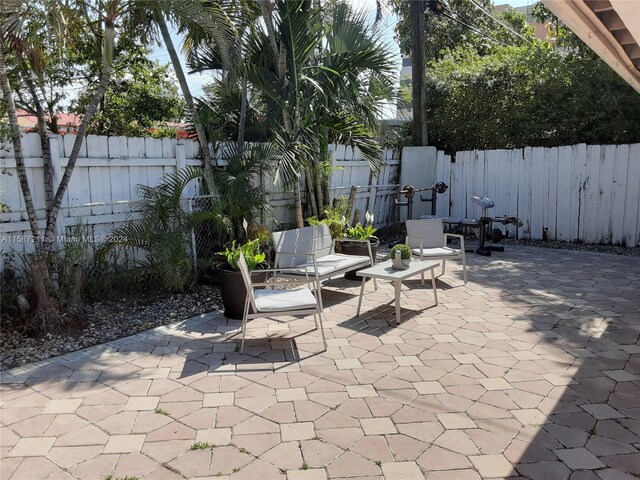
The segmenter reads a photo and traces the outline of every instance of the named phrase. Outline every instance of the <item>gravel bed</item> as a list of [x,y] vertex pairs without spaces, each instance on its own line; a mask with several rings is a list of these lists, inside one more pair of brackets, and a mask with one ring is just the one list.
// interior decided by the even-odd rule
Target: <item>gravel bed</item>
[[29,337],[16,330],[4,329],[0,338],[0,370],[16,367],[32,362],[60,355],[135,334],[152,328],[177,322],[204,313],[223,309],[218,286],[198,285],[191,291],[179,294],[156,294],[144,297],[138,296],[128,296],[104,302],[96,302],[85,307],[89,317],[89,323],[77,332],[67,332],[60,334],[49,334],[36,338]]
[[[612,245],[583,244],[558,241],[524,240],[505,239],[502,243],[509,245],[519,245],[559,249],[594,252],[630,256],[640,256],[640,247],[625,247]],[[488,243],[488,245],[492,245],[492,243]]]

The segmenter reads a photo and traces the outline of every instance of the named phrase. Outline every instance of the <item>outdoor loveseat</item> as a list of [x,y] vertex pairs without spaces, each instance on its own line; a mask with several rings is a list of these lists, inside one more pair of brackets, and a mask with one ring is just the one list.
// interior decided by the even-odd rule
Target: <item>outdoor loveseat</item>
[[[376,264],[368,240],[359,240],[368,245],[369,256],[351,255],[335,253],[336,240],[332,239],[327,225],[321,224],[319,225],[272,233],[275,252],[274,268],[281,269],[282,275],[291,275],[315,278],[318,284],[323,281],[343,274],[351,270],[367,267]],[[358,242],[358,240],[349,239],[348,242]]]

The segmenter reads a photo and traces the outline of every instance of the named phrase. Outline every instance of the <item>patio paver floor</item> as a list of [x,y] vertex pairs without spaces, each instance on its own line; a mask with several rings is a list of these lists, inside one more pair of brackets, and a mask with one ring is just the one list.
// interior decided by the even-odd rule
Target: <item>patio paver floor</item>
[[329,347],[325,353],[311,318],[284,323],[262,318],[249,323],[245,355],[237,353],[240,322],[213,313],[57,358],[2,372],[0,390],[0,479],[94,479],[136,477],[143,479],[203,478],[309,480],[350,478],[391,480],[507,478],[550,479],[625,479],[640,474],[640,258],[510,246],[489,258],[469,254],[469,284],[464,286],[456,262],[447,265],[447,274],[438,279],[440,305],[433,306],[431,293],[414,280],[403,292],[401,324],[395,325],[392,284],[380,282],[377,292],[368,284],[361,316],[355,317],[360,282],[331,280],[324,291],[325,325]]

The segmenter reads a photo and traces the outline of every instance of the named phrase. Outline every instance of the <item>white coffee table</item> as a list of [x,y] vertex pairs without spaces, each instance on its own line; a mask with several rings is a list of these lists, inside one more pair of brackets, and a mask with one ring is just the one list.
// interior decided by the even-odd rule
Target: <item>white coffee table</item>
[[365,269],[359,271],[355,274],[362,277],[362,282],[357,312],[359,316],[367,277],[369,278],[388,280],[393,281],[395,290],[395,303],[396,323],[400,323],[401,314],[400,311],[400,297],[402,282],[409,278],[419,274],[424,274],[428,269],[431,273],[432,289],[436,306],[438,302],[436,284],[434,270],[442,262],[429,260],[418,260],[413,258],[408,269],[402,270],[397,270],[393,269],[391,260],[386,261]]

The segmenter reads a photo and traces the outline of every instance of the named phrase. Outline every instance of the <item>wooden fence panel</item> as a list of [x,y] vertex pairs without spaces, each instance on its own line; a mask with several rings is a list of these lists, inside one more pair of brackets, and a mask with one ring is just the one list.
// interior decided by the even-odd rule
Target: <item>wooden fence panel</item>
[[[436,172],[441,176],[447,163],[450,168],[448,176],[450,188],[449,197],[449,216],[466,218],[479,217],[480,209],[471,203],[471,196],[485,194],[494,200],[496,206],[488,212],[494,216],[517,215],[524,224],[516,234],[523,238],[620,244],[630,246],[639,245],[640,238],[640,144],[601,146],[580,144],[550,148],[530,148],[505,150],[457,152],[453,163],[444,160],[444,156],[439,154],[437,158]],[[438,214],[448,216],[439,208]],[[504,231],[506,227],[496,226]]]
[[545,221],[545,225],[547,229],[547,238],[552,239],[557,238],[557,226],[558,204],[558,176],[559,148],[551,148],[549,149],[545,149],[545,155],[548,160],[548,193],[547,209]]
[[600,145],[590,146],[587,151],[586,170],[589,173],[585,179],[584,186],[584,201],[582,208],[584,211],[584,220],[580,225],[580,229],[579,236],[587,241],[597,238],[597,221],[599,205],[599,197],[598,193],[600,168],[602,153]]
[[626,188],[623,184],[618,188],[625,188],[625,205],[624,212],[623,243],[627,246],[634,246],[640,244],[640,148],[640,144],[630,145],[628,167],[627,171]]
[[618,145],[617,152],[614,158],[612,192],[611,214],[610,231],[608,237],[608,243],[621,244],[624,242],[625,205],[625,189],[628,169],[630,161],[629,154],[630,150],[629,145]]

